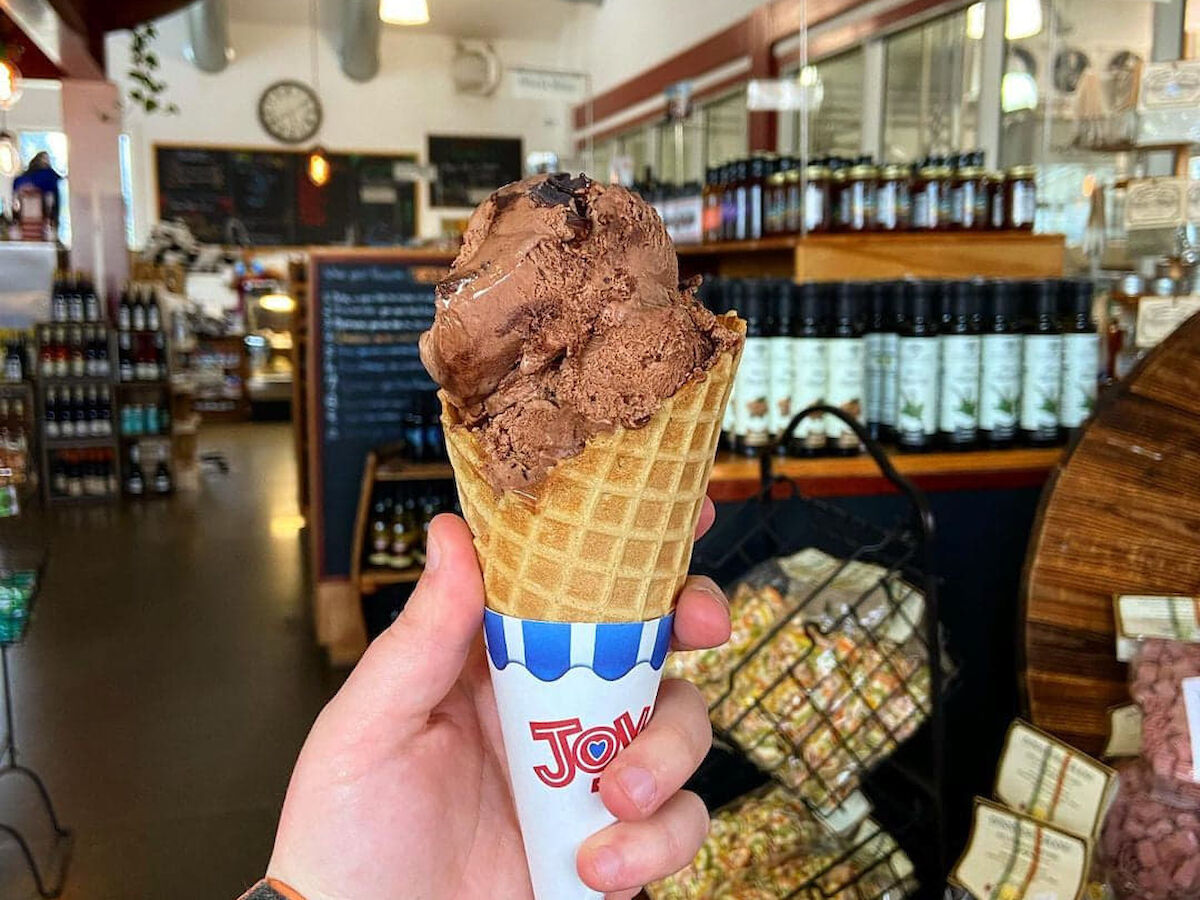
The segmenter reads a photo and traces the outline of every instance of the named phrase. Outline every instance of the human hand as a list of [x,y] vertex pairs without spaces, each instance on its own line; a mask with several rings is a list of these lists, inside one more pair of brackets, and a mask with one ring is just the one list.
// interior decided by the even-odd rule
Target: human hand
[[[521,900],[532,897],[481,632],[484,601],[483,583],[468,527],[458,516],[442,515],[433,520],[428,533],[426,570],[401,616],[369,648],[340,691],[320,714],[302,749],[287,792],[268,873],[310,900],[473,900],[486,897]],[[580,850],[576,864],[584,882],[613,900],[631,900],[646,883],[681,869],[691,861],[707,833],[708,817],[700,798],[680,788],[708,752],[712,734],[700,692],[684,681],[665,680],[651,722],[600,777],[600,797],[619,822],[591,837]],[[717,646],[729,637],[728,601],[709,578],[689,577],[677,605],[672,643],[678,650]],[[706,531],[716,514],[706,500],[698,533]]]

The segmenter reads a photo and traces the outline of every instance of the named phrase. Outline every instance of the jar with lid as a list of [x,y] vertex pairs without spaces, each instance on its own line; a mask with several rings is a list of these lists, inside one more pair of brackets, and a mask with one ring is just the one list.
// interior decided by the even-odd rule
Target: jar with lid
[[1016,166],[1007,171],[1004,187],[1004,200],[1005,216],[1004,227],[1016,230],[1033,230],[1036,207],[1036,169],[1032,166]]
[[940,185],[938,193],[939,208],[937,217],[938,221],[937,226],[938,230],[948,230],[952,229],[953,209],[952,189],[959,158],[952,157],[934,157],[934,163]]
[[859,157],[848,173],[846,186],[843,193],[848,218],[844,224],[844,228],[852,232],[874,231],[875,227],[879,171],[868,154]]
[[764,199],[764,213],[763,234],[768,235],[783,234],[786,230],[787,188],[787,173],[795,167],[795,161],[790,155],[778,158],[773,172],[769,175]]
[[941,226],[941,219],[943,180],[941,161],[927,156],[920,164],[913,179],[912,196],[912,230],[925,231],[938,230]]
[[956,172],[952,182],[952,224],[954,228],[969,231],[978,231],[986,228],[988,220],[988,196],[986,180],[986,171],[983,166],[984,155],[980,150],[972,153],[962,155],[962,164]]
[[988,212],[988,219],[986,227],[992,230],[1001,230],[1005,228],[1005,174],[1001,171],[987,172],[986,181]]
[[802,205],[802,221],[804,233],[812,234],[826,233],[832,230],[833,215],[832,198],[833,185],[832,174],[826,160],[816,160],[806,168],[806,181]]
[[876,195],[876,207],[875,226],[877,230],[890,232],[908,230],[911,213],[910,176],[907,167],[895,164],[891,164],[881,167]]
[[796,234],[801,233],[804,207],[802,190],[803,176],[798,160],[793,159],[791,168],[785,170],[783,224],[782,233],[789,234]]
[[847,189],[848,183],[849,161],[841,157],[830,157],[830,201],[832,217],[831,224],[831,231],[847,231],[849,227],[849,197]]

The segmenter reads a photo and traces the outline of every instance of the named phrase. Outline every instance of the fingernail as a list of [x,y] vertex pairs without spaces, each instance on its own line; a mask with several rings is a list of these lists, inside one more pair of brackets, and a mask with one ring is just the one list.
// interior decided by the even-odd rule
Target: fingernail
[[714,583],[709,582],[700,582],[697,586],[698,589],[712,597],[715,600],[727,611],[730,609],[729,602],[723,591]]
[[629,798],[639,809],[644,810],[650,806],[654,799],[656,788],[655,779],[650,772],[642,768],[634,766],[626,766],[619,770],[616,777],[618,783]]
[[436,571],[440,565],[442,553],[441,543],[437,535],[437,529],[431,528],[427,534],[426,543],[426,551],[425,570],[429,572]]
[[609,846],[603,846],[593,851],[591,864],[594,873],[603,884],[608,885],[618,884],[622,863],[620,854]]

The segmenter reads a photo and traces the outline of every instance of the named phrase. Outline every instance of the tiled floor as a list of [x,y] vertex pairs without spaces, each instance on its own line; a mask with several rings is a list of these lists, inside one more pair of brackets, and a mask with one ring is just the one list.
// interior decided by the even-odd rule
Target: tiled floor
[[[314,646],[308,617],[289,425],[249,424],[204,429],[201,448],[225,452],[232,468],[228,476],[206,471],[199,493],[182,493],[163,501],[58,511],[46,522],[52,551],[45,586],[28,641],[12,651],[18,742],[22,760],[42,773],[64,819],[77,835],[65,896],[69,900],[219,900],[234,897],[261,873],[269,854],[274,826],[292,763],[311,721],[339,682]],[[11,843],[0,833],[0,899],[26,900],[37,895]],[[38,822],[23,785],[11,778],[0,781],[0,821]]]

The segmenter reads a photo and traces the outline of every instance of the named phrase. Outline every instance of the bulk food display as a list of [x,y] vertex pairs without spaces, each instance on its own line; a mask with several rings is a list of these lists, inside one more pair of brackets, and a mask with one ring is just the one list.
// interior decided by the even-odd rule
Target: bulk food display
[[[710,537],[698,544],[693,568],[725,582],[731,605],[731,638],[723,647],[670,656],[665,674],[693,681],[707,701],[716,738],[770,778],[771,785],[719,809],[708,842],[688,869],[647,889],[653,900],[724,898],[842,898],[898,900],[914,892],[919,882],[935,885],[945,871],[940,799],[943,677],[936,594],[929,572],[930,516],[923,494],[893,471],[881,448],[853,418],[830,407],[820,407],[869,451],[910,504],[890,529],[876,528],[832,504],[801,496],[795,484],[765,468],[763,493],[720,520]],[[890,766],[889,759],[924,727],[904,766]],[[802,410],[784,426],[776,444],[789,441],[805,419]]]

